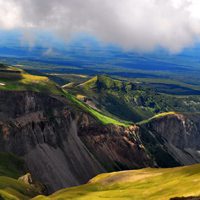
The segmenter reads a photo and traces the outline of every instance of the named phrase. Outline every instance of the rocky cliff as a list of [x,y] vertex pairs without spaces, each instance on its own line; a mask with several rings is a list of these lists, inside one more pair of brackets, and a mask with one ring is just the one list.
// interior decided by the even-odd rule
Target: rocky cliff
[[64,98],[56,96],[49,96],[44,94],[31,92],[18,92],[0,91],[0,151],[11,152],[23,158],[27,167],[27,171],[31,173],[33,177],[45,185],[49,193],[65,187],[75,186],[86,182],[91,178],[100,173],[108,171],[142,167],[153,166],[154,164],[149,153],[144,148],[137,134],[136,127],[125,128],[112,125],[104,126],[100,125],[94,118],[75,107],[73,104]]
[[174,114],[161,117],[155,118],[141,125],[133,125],[127,128],[114,125],[108,125],[104,126],[91,116],[80,109],[71,102],[65,98],[60,96],[50,96],[46,94],[24,91],[17,92],[11,91],[0,91],[0,151],[5,152],[11,152],[21,157],[25,160],[27,171],[31,173],[32,177],[45,185],[48,193],[53,192],[61,188],[79,185],[85,183],[90,179],[96,175],[103,172],[156,166],[163,167],[169,167],[196,163],[200,162],[200,114],[192,115]]
[[[154,156],[156,159],[161,158],[165,158],[164,167],[168,163],[169,166],[178,164],[179,165],[187,165],[196,163],[200,163],[200,114],[184,114],[176,113],[174,114],[168,114],[160,117],[156,117],[151,120],[143,125],[142,126],[142,134],[144,139],[143,142],[145,142],[147,147],[149,145],[151,152],[154,148]],[[147,135],[151,138],[148,142],[146,138],[147,134],[143,135],[146,130],[149,134]],[[150,147],[150,142],[152,145],[152,141],[157,141],[154,147]],[[167,157],[163,156],[161,151],[164,151],[168,153]],[[158,148],[156,153],[155,150],[158,146],[160,149]],[[163,163],[159,164],[162,166]]]

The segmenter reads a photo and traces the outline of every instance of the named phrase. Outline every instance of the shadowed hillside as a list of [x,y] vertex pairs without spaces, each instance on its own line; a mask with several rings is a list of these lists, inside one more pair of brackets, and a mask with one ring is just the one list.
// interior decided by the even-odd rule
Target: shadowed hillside
[[40,189],[39,183],[36,187],[32,181],[32,185],[28,181],[24,181],[21,177],[25,174],[24,161],[11,154],[5,153],[0,153],[0,199],[5,200],[27,200],[41,193],[42,185]]

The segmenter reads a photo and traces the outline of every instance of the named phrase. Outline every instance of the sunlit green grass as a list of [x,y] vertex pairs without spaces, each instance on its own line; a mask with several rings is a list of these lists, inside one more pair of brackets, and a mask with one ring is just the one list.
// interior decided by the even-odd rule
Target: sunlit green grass
[[98,78],[97,76],[96,76],[92,78],[82,84],[79,85],[83,87],[86,89],[89,89],[95,86],[95,84]]
[[114,119],[110,117],[106,116],[98,111],[92,108],[85,104],[81,101],[79,100],[74,96],[64,90],[63,91],[65,95],[69,100],[75,104],[80,108],[86,112],[87,112],[97,119],[104,125],[109,124],[113,124],[121,126],[129,126],[130,124],[128,122],[126,123],[121,122]]
[[175,168],[163,169],[151,169],[149,168],[145,169],[111,173],[105,174],[100,175],[91,180],[90,183],[77,187],[66,189],[61,190],[50,196],[49,197],[39,196],[33,200],[40,200],[44,199],[53,200],[114,200],[168,200],[173,197],[192,196],[200,196],[200,164],[191,166]]
[[136,124],[140,124],[141,125],[149,122],[155,119],[161,118],[167,116],[171,115],[175,115],[179,113],[172,111],[170,112],[166,112],[160,113],[146,120],[144,120]]
[[[24,91],[26,90],[38,92],[50,93],[58,95],[61,94],[61,90],[59,89],[55,83],[48,79],[48,77],[42,76],[38,76],[29,74],[22,70],[16,68],[10,67],[8,68],[8,73],[2,73],[0,70],[0,90],[20,91]],[[9,70],[11,70],[14,69],[17,71],[22,72],[18,74],[10,73],[9,74]]]
[[12,178],[1,176],[0,177],[0,197],[7,200],[8,199],[27,200],[31,198],[32,197],[36,196],[38,194],[34,188],[34,187],[24,183],[18,180]]

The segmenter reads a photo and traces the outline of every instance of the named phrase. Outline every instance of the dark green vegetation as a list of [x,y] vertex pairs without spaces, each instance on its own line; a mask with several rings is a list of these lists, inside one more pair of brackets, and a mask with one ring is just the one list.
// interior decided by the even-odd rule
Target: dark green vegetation
[[131,79],[133,78],[126,79],[126,78],[123,80],[127,80],[142,86],[142,87],[151,88],[157,91],[158,92],[167,94],[178,95],[200,95],[200,87],[198,83],[196,85],[193,81],[193,83],[186,83],[184,82],[171,79],[153,78],[139,78]]
[[27,184],[22,181],[18,180],[18,178],[24,174],[24,163],[22,160],[11,154],[5,153],[0,153],[0,199],[11,200],[27,200],[39,194],[39,191],[32,185]]
[[198,96],[178,96],[163,94],[158,92],[153,89],[144,86],[140,83],[133,83],[128,81],[124,81],[117,79],[113,79],[107,76],[103,75],[99,75],[83,83],[76,86],[68,84],[65,88],[75,95],[80,99],[85,102],[89,105],[98,109],[110,116],[120,119],[130,121],[138,122],[151,117],[159,113],[172,111],[185,112],[200,112],[200,103],[199,105],[200,97]]
[[86,200],[90,199],[95,200],[121,200],[119,199],[128,200],[168,200],[177,196],[186,196],[196,196],[200,195],[200,165],[195,165],[191,166],[183,167],[164,169],[150,169],[150,168],[138,170],[119,172],[110,173],[106,174],[102,174],[92,179],[88,184],[77,187],[61,190],[52,195],[51,194],[49,197],[39,196],[33,199],[38,200],[59,200],[63,199],[78,200]]
[[24,162],[20,159],[19,158],[14,156],[15,155],[0,152],[0,176],[6,176],[14,178],[18,178],[19,176],[23,175]]

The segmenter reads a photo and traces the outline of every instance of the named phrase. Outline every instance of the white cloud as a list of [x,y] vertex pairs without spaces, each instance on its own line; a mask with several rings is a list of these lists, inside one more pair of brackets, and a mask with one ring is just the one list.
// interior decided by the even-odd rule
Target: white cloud
[[22,25],[21,22],[22,22],[21,17],[20,7],[12,1],[8,1],[0,0],[0,18],[0,28],[5,29],[11,29],[16,27],[20,27]]
[[65,39],[67,39],[77,33],[82,32],[93,34],[103,41],[108,42],[115,43],[125,48],[139,50],[151,50],[158,46],[160,46],[174,52],[178,51],[185,47],[192,45],[200,35],[200,5],[199,0],[114,0],[5,0],[0,0],[0,5],[1,9],[0,14],[2,16],[0,20],[0,28],[21,28],[29,30],[38,29],[51,31],[56,33]]

